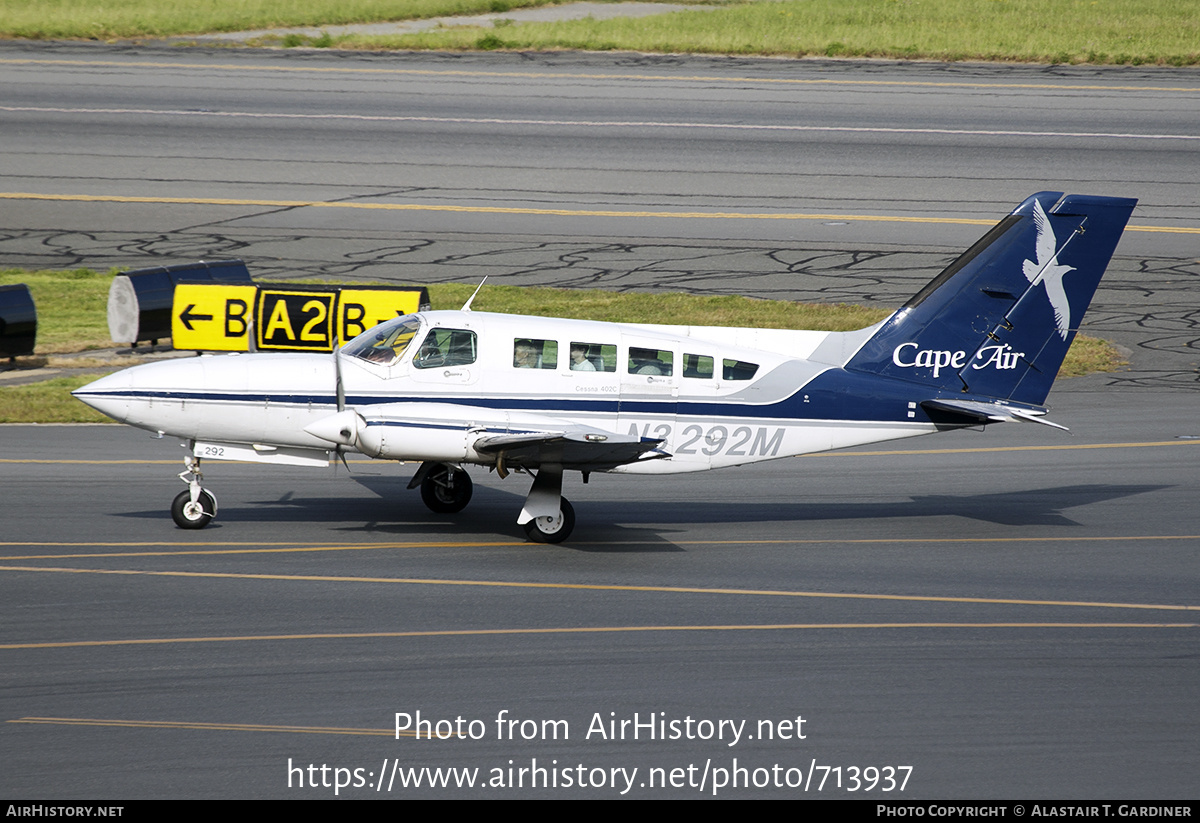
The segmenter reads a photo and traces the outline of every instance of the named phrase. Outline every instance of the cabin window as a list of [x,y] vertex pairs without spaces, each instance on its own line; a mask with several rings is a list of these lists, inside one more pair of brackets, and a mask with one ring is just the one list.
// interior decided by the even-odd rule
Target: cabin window
[[570,345],[570,359],[569,366],[572,371],[616,372],[617,350],[615,345],[598,344],[573,341]]
[[753,379],[759,367],[758,364],[742,361],[730,359],[723,359],[723,379],[730,381],[747,381]]
[[413,365],[419,369],[437,368],[445,366],[459,366],[475,363],[477,355],[476,333],[466,330],[435,328],[427,334],[414,358]]
[[517,338],[514,342],[513,364],[515,368],[542,369],[557,369],[558,345],[557,341],[522,338]]
[[670,376],[673,372],[673,353],[668,350],[660,350],[630,347],[629,354],[628,370],[629,374]]
[[710,356],[691,354],[685,353],[683,357],[683,366],[682,377],[687,378],[712,379],[714,375],[714,358]]
[[410,315],[397,318],[379,325],[360,335],[345,346],[345,353],[364,360],[390,365],[396,362],[404,353],[420,328],[420,320],[415,316]]

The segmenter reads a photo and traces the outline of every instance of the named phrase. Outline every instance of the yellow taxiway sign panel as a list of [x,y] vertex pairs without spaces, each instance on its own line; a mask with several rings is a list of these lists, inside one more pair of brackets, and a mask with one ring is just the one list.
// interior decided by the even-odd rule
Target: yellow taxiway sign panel
[[267,351],[331,351],[333,344],[335,310],[338,290],[316,291],[267,288],[260,286],[255,316],[257,349]]
[[387,320],[429,307],[426,289],[321,287],[180,283],[175,289],[172,313],[172,332],[174,348],[180,350],[233,351],[331,351],[335,342],[341,344]]
[[420,310],[422,299],[427,300],[425,289],[398,290],[394,289],[360,289],[342,288],[339,295],[337,331],[341,342],[346,342],[378,324],[395,317],[414,313]]
[[251,348],[249,336],[257,293],[257,285],[202,284],[179,283],[175,288],[172,315],[172,335],[174,348],[182,350],[247,351]]

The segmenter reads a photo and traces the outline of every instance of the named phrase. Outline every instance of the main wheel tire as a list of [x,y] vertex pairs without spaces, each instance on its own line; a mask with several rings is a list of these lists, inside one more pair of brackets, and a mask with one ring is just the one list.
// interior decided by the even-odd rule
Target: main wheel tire
[[185,490],[175,497],[171,507],[171,514],[174,521],[180,528],[192,530],[204,528],[211,522],[216,513],[216,500],[207,490],[201,490],[196,503],[192,503],[190,490]]
[[523,525],[528,539],[534,542],[543,543],[559,543],[567,539],[573,530],[575,523],[575,514],[572,506],[566,498],[560,498],[560,513],[557,517],[545,516],[535,518]]
[[431,471],[421,485],[421,497],[426,506],[435,513],[447,514],[459,512],[467,506],[473,495],[473,484],[467,472],[460,469],[450,469],[444,466],[439,466]]

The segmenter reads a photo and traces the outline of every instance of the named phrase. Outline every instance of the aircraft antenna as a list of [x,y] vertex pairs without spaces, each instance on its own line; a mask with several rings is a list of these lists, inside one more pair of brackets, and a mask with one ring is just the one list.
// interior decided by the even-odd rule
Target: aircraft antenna
[[471,310],[470,308],[471,304],[489,277],[485,276],[475,291],[462,307],[461,311],[466,312]]

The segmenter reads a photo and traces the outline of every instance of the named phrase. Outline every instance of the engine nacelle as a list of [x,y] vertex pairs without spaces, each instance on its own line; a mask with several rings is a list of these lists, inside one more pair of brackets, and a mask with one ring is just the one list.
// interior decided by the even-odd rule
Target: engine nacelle
[[376,458],[416,461],[459,461],[478,456],[468,445],[478,436],[462,428],[431,429],[428,425],[417,426],[405,421],[380,418],[366,420],[357,433],[356,447],[362,452]]

